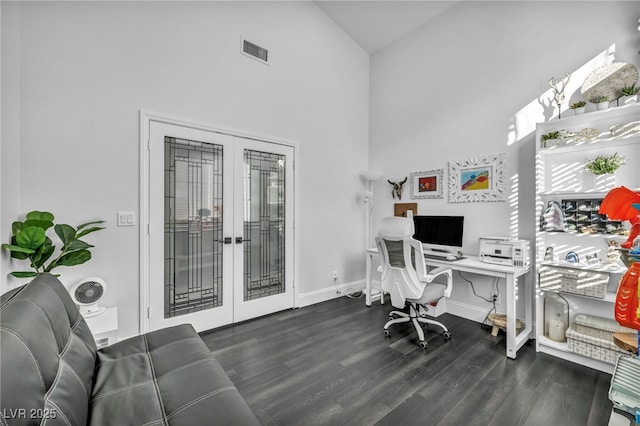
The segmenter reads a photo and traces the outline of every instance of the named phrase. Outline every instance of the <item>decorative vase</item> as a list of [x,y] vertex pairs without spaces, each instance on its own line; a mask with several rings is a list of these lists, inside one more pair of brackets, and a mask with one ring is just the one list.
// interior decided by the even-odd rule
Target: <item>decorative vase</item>
[[620,106],[627,105],[634,103],[636,103],[638,98],[638,97],[637,93],[636,95],[625,96],[621,96],[619,99],[619,104]]
[[547,139],[543,141],[542,142],[542,148],[549,148],[557,146],[559,146],[561,142],[561,139],[557,138],[553,139]]
[[574,115],[579,115],[585,113],[586,107],[578,107],[573,109]]
[[608,191],[612,189],[616,186],[616,179],[615,174],[611,173],[595,175],[595,189],[598,191]]
[[569,326],[569,305],[566,299],[558,293],[554,293],[544,298],[544,308],[545,336],[552,340],[560,342],[566,341],[566,331]]
[[609,101],[604,101],[606,102],[602,102],[596,103],[597,110],[605,110],[609,108]]

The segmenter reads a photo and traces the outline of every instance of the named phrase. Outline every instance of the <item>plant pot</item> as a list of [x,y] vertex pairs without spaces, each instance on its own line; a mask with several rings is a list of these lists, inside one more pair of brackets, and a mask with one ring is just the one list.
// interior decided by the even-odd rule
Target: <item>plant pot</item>
[[541,142],[541,147],[544,148],[549,148],[559,146],[561,143],[562,139],[556,138],[558,139],[548,139],[544,141]]
[[615,174],[605,174],[595,175],[595,189],[598,191],[607,191],[613,189],[616,185],[616,179]]
[[574,115],[579,115],[585,113],[585,111],[586,107],[578,107],[573,109]]
[[606,102],[602,102],[596,103],[597,110],[605,110],[609,108],[609,101],[604,101]]
[[619,104],[620,106],[627,105],[634,103],[636,103],[638,98],[638,97],[637,93],[636,95],[625,96],[621,96],[619,99]]

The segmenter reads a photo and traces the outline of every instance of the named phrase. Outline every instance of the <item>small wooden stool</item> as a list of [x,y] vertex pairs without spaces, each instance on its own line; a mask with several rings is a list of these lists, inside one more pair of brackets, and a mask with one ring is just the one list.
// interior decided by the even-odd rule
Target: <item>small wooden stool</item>
[[626,351],[630,352],[634,354],[638,354],[638,335],[635,333],[625,333],[619,332],[613,334],[614,339],[614,343],[619,347]]
[[[493,327],[491,333],[492,336],[497,336],[499,328],[505,330],[506,328],[507,317],[503,314],[492,313],[488,315],[488,319],[493,322]],[[523,326],[522,322],[516,319],[516,335],[519,329],[520,331]]]

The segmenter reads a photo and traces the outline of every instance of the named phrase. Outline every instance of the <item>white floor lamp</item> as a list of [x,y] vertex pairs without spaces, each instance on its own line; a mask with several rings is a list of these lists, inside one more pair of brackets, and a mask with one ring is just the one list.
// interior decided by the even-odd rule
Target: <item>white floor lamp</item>
[[368,171],[361,174],[361,175],[367,182],[367,189],[363,192],[364,214],[364,249],[368,249],[374,247],[372,224],[373,204],[373,183],[381,177],[382,172],[378,171]]

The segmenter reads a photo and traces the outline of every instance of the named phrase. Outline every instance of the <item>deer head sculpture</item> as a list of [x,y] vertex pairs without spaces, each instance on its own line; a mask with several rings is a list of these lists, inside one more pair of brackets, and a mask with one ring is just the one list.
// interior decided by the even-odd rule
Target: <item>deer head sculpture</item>
[[402,194],[404,182],[405,184],[407,180],[407,176],[403,181],[399,182],[393,182],[388,179],[388,183],[392,185],[393,186],[392,193],[392,197],[395,198],[397,197],[400,201]]
[[559,119],[561,112],[561,105],[565,98],[564,91],[571,77],[571,73],[566,73],[566,77],[560,80],[555,80],[552,76],[548,83],[550,87],[551,87],[554,93],[554,99],[557,105],[559,113]]

